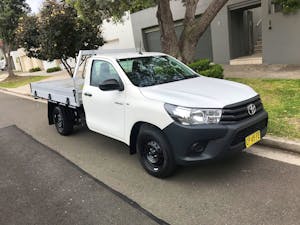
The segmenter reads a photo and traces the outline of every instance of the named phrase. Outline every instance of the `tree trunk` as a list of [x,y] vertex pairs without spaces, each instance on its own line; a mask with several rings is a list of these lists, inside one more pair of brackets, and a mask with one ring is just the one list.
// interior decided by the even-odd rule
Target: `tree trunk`
[[195,14],[197,6],[199,0],[186,0],[186,7],[185,16],[183,24],[183,30],[181,34],[179,42],[179,46],[182,58],[182,61],[186,63],[190,63],[193,61],[198,41],[197,39],[196,41],[193,35],[193,32],[195,32],[196,25]]
[[158,3],[157,17],[161,33],[161,39],[162,51],[175,57],[181,60],[186,63],[191,63],[194,59],[197,45],[201,37],[210,25],[212,21],[218,13],[229,0],[212,0],[212,1],[206,10],[199,19],[195,17],[196,8],[199,0],[185,0],[186,8],[184,23],[184,28],[179,40],[179,42],[177,39],[174,26],[174,23],[169,0],[159,0]]
[[2,49],[5,59],[7,66],[7,70],[9,77],[8,75],[8,79],[10,79],[16,76],[13,71],[12,64],[13,63],[11,59],[10,52],[11,54],[11,50],[10,45],[6,46],[5,44],[4,47]]
[[158,23],[160,28],[161,36],[161,41],[162,51],[175,57],[180,59],[181,58],[178,44],[178,40],[176,34],[174,24],[172,13],[170,7],[170,1],[168,0],[159,0],[158,3],[157,15]]
[[61,59],[61,61],[67,71],[71,78],[72,76],[73,78],[73,72],[71,66],[68,64],[66,59]]
[[[181,45],[180,49],[182,57],[185,63],[189,63],[193,61],[195,56],[196,51],[196,47],[200,38],[202,36],[218,13],[224,6],[229,0],[213,0],[205,11],[200,18],[195,19],[196,18],[191,16],[193,13],[195,16],[195,11],[198,1],[196,0],[187,0],[186,5],[186,16],[185,20],[188,21],[182,34],[182,38],[180,40],[180,45]],[[194,19],[189,19],[193,17]]]

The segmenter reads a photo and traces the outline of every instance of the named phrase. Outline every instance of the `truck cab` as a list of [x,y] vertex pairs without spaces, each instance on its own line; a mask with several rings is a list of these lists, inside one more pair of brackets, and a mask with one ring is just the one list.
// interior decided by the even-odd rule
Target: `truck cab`
[[259,95],[251,88],[245,85],[230,81],[205,77],[200,75],[173,57],[162,53],[134,52],[115,52],[103,54],[95,54],[87,60],[82,77],[77,76],[62,85],[63,81],[55,81],[56,83],[49,84],[36,83],[31,85],[33,96],[48,99],[48,114],[49,124],[55,124],[58,132],[63,135],[71,134],[75,125],[82,124],[84,120],[88,128],[93,131],[123,142],[129,146],[131,154],[138,153],[139,159],[145,170],[151,175],[162,178],[170,175],[174,172],[177,165],[188,165],[237,153],[259,141],[267,133],[268,114],[264,109]]

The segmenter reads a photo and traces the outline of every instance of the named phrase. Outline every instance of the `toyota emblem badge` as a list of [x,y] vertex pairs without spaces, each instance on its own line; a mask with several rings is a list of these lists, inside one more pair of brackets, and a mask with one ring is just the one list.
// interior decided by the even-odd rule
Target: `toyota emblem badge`
[[251,104],[247,106],[248,113],[251,117],[252,116],[256,113],[256,106],[253,104]]

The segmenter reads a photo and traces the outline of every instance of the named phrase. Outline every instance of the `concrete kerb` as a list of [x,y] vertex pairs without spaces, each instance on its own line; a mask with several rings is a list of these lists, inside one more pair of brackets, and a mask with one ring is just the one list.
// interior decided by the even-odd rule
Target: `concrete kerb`
[[289,140],[281,138],[269,136],[267,134],[259,144],[265,146],[275,148],[275,149],[287,151],[300,154],[300,142],[296,141]]
[[[300,154],[300,142],[296,141],[289,140],[281,138],[275,137],[274,137],[267,135],[258,143],[260,145],[270,147],[279,150],[287,151]],[[29,94],[22,94],[15,92],[6,89],[0,88],[0,92],[29,100],[38,102],[46,104],[47,102],[48,101],[39,99],[35,99]]]
[[23,94],[12,91],[7,89],[1,88],[0,87],[0,92],[2,93],[11,95],[25,99],[38,102],[43,103],[47,103],[47,101],[45,100],[39,99],[35,99],[29,94]]

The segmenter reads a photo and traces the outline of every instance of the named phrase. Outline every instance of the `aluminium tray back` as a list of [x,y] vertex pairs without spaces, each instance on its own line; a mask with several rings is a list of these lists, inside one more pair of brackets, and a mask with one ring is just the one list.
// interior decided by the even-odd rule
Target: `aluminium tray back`
[[72,107],[80,107],[82,103],[81,95],[82,93],[83,79],[77,79],[77,85],[76,83],[77,88],[75,88],[74,81],[71,77],[69,79],[49,81],[43,82],[39,82],[31,83],[31,94],[36,98],[40,98],[45,99],[49,101],[55,102]]

